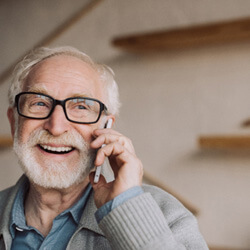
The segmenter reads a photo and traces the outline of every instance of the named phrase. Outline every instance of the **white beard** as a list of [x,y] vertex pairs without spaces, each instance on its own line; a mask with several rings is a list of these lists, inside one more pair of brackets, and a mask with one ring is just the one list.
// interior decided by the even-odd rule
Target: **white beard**
[[[31,182],[43,187],[48,188],[64,189],[81,182],[87,177],[91,169],[94,165],[95,151],[91,150],[80,134],[73,130],[59,137],[55,137],[45,130],[41,129],[38,129],[31,133],[27,142],[28,143],[22,143],[19,137],[18,129],[16,129],[14,139],[14,150],[19,160],[22,169]],[[69,168],[66,162],[61,162],[45,159],[42,164],[39,164],[35,156],[36,145],[52,143],[60,145],[70,145],[79,150],[79,160],[75,162],[71,162],[73,165],[73,169]]]

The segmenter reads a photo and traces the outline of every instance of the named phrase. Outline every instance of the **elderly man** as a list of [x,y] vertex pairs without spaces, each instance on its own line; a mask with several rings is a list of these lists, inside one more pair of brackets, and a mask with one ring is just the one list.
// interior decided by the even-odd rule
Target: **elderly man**
[[[9,92],[9,103],[8,116],[14,141],[14,149],[24,173],[15,186],[0,192],[0,249],[148,249],[208,249],[199,231],[196,220],[178,201],[163,191],[155,187],[142,185],[143,167],[135,152],[130,140],[111,128],[103,129],[109,119],[114,123],[119,107],[118,89],[111,69],[103,65],[94,63],[87,55],[71,47],[61,47],[53,49],[41,48],[28,55],[15,69]],[[94,182],[95,166],[102,166],[107,156],[115,177],[113,181],[107,183],[103,176]]]

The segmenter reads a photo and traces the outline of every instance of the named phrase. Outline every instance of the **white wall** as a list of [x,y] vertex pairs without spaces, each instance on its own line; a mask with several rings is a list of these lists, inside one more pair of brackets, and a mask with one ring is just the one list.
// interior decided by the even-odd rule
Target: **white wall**
[[[249,129],[242,129],[239,124],[250,116],[249,79],[250,43],[245,43],[180,51],[165,52],[160,55],[135,55],[123,52],[110,46],[110,40],[117,35],[175,27],[246,16],[250,15],[250,1],[238,0],[187,1],[143,0],[136,1],[108,0],[102,2],[98,7],[56,41],[53,45],[69,44],[83,50],[97,60],[107,63],[114,69],[120,87],[122,106],[120,118],[116,127],[133,140],[138,155],[142,160],[146,170],[186,198],[199,209],[198,219],[201,231],[210,245],[218,245],[239,248],[250,248],[250,229],[248,221],[250,204],[248,192],[250,188],[250,152],[202,151],[198,148],[196,140],[200,134],[216,134],[249,133]],[[3,69],[15,59],[15,54],[23,54],[25,41],[31,44],[45,35],[49,28],[47,23],[39,22],[30,26],[30,29],[38,29],[37,23],[44,33],[36,32],[35,38],[22,36],[14,31],[9,32],[7,28],[9,24],[6,14],[5,27],[3,31],[11,42],[8,47],[5,43],[5,50],[10,51],[15,47],[15,53],[5,51],[0,59]],[[0,189],[13,183],[21,173],[11,150],[0,150]],[[6,95],[8,82],[0,86],[0,114],[2,118],[0,134],[9,134],[9,129],[5,115],[7,107]],[[25,29],[22,23],[27,24],[25,10],[31,7],[23,2],[21,7],[23,15],[18,20],[13,13],[12,23],[19,21],[19,28]],[[74,7],[67,1],[61,1],[66,3],[60,5],[60,13],[72,14],[79,4]],[[32,5],[32,13],[30,21],[38,17],[41,9],[46,13],[42,2],[36,5]],[[51,14],[56,12],[56,8],[47,17],[52,23],[62,20]],[[12,5],[6,2],[5,5],[7,9]],[[12,10],[18,16],[17,10]],[[10,29],[15,29],[14,24]]]

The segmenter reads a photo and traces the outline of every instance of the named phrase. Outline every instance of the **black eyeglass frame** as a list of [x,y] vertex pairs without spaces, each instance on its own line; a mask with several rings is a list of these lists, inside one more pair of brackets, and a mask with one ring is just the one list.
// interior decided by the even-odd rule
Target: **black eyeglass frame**
[[[83,96],[75,97],[70,97],[63,100],[58,100],[46,94],[37,92],[21,92],[15,96],[15,105],[17,108],[18,114],[23,117],[31,119],[42,120],[49,118],[53,112],[56,106],[57,105],[58,105],[62,106],[66,119],[71,122],[81,124],[93,124],[98,122],[100,118],[103,111],[106,113],[107,113],[107,109],[106,105],[97,99],[88,97],[81,97]],[[69,100],[76,99],[76,98],[80,98],[88,100],[96,101],[100,105],[100,109],[99,114],[96,120],[92,122],[80,122],[72,120],[68,117],[67,112],[65,107],[65,103]],[[42,95],[47,97],[51,99],[53,102],[51,110],[47,116],[42,118],[38,117],[30,117],[22,114],[19,109],[19,104],[18,106],[20,96],[25,94],[31,94]]]

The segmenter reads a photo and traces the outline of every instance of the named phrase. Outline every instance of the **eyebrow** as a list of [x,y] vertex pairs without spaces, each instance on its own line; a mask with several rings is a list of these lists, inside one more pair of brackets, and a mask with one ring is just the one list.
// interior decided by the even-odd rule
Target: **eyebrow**
[[31,92],[35,92],[43,94],[48,94],[47,90],[45,89],[47,88],[41,87],[36,86],[34,87],[35,86],[28,88],[28,90],[26,91]]
[[[42,87],[34,86],[36,87],[32,87],[28,89],[28,92],[34,92],[43,94],[48,95],[50,95],[46,89],[47,88]],[[73,94],[66,98],[75,97],[88,97],[92,98],[94,97],[90,94],[87,95],[86,93],[77,93]],[[54,98],[53,95],[52,97]]]
[[69,97],[88,97],[93,98],[91,94],[88,95],[81,93],[77,94],[74,94]]

